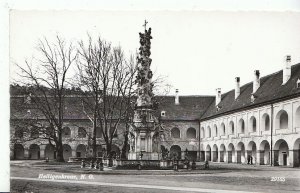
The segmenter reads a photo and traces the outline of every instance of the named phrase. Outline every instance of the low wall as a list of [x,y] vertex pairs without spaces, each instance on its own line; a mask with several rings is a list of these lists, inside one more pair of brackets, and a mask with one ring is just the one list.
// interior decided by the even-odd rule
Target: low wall
[[69,161],[67,162],[81,162],[83,159],[85,162],[89,162],[93,159],[95,162],[98,158],[99,161],[102,160],[102,157],[91,158],[81,157],[69,157]]

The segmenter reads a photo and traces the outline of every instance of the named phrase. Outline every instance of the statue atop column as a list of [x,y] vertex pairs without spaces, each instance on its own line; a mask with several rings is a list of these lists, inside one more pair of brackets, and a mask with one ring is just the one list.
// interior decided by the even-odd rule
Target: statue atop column
[[[143,26],[145,27],[144,33],[139,33],[140,42],[140,46],[137,58],[137,64],[138,68],[136,77],[135,82],[137,86],[137,98],[134,113],[133,123],[130,131],[133,137],[130,142],[131,147],[128,159],[133,160],[139,159],[156,160],[159,158],[158,153],[160,150],[159,138],[155,134],[158,128],[153,114],[154,109],[153,100],[152,102],[153,94],[153,87],[152,78],[153,74],[150,68],[152,60],[150,57],[151,53],[151,28],[147,28],[147,20]],[[139,157],[139,155],[143,155],[143,157]]]
[[138,87],[138,97],[136,105],[139,109],[139,107],[144,107],[152,108],[153,87],[153,83],[151,81],[153,74],[150,68],[150,67],[152,60],[150,57],[151,53],[150,48],[151,50],[151,38],[152,40],[151,32],[151,28],[148,29],[148,31],[146,26],[148,22],[146,20],[144,25],[145,29],[145,33],[139,33],[140,41],[140,45],[139,52],[137,58],[138,68],[138,72],[136,78],[136,83]]

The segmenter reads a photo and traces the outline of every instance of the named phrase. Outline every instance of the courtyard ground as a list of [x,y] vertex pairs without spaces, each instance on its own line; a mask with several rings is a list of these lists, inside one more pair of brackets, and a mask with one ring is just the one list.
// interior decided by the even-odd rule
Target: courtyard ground
[[[162,171],[160,170],[113,170],[106,168],[103,172],[92,169],[81,169],[79,164],[61,163],[51,162],[47,164],[43,161],[11,161],[11,192],[70,192],[152,192],[229,192],[233,193],[244,192],[300,192],[300,168],[277,167],[235,164],[221,164],[215,163],[211,164],[209,170],[200,170],[188,171],[183,169],[176,172],[171,170]],[[62,177],[63,174],[64,179],[57,179]]]

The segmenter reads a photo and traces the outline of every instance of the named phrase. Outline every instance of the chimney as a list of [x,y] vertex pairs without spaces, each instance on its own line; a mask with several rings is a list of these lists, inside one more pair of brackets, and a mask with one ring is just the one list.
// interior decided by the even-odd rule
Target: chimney
[[221,101],[221,88],[217,88],[216,91],[216,107]]
[[178,89],[176,89],[175,94],[175,105],[179,105],[179,93]]
[[260,74],[259,70],[255,70],[254,73],[253,88],[253,93],[255,93],[260,86]]
[[284,65],[283,72],[283,81],[282,85],[283,85],[290,79],[291,75],[291,64],[290,66],[291,62],[291,57],[292,56],[288,55],[286,57],[285,67]]
[[240,94],[240,77],[236,77],[235,80],[235,99],[237,99],[237,98]]

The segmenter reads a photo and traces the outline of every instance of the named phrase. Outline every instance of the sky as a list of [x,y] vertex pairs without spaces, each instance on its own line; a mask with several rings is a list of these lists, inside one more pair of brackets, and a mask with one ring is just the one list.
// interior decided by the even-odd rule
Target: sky
[[120,45],[128,55],[135,52],[139,46],[139,38],[138,33],[143,31],[143,23],[145,19],[149,22],[148,26],[152,28],[152,69],[155,74],[166,77],[166,82],[172,85],[171,95],[178,88],[181,95],[215,95],[215,88],[221,88],[224,93],[234,88],[234,81],[236,76],[241,77],[241,85],[251,81],[255,70],[260,70],[262,76],[281,70],[285,64],[284,59],[285,55],[292,55],[292,64],[300,62],[300,13],[288,11],[281,12],[270,11],[266,12],[260,11],[48,11],[24,11],[12,10],[10,14],[10,57],[11,77],[16,78],[14,63],[23,64],[24,60],[36,55],[35,47],[39,38],[45,37],[51,40],[57,34],[70,41],[76,42],[87,37],[87,32],[95,37],[99,35],[116,46]]

